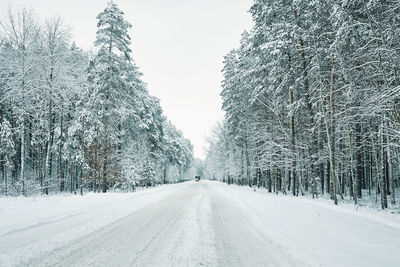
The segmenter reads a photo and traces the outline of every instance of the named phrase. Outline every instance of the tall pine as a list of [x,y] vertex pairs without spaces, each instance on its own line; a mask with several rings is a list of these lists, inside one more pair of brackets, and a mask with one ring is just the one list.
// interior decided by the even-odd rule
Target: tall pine
[[105,9],[97,17],[98,21],[97,26],[97,35],[94,44],[99,50],[93,62],[90,75],[93,88],[91,96],[98,101],[94,101],[99,109],[101,125],[101,129],[97,129],[99,133],[97,137],[100,149],[101,164],[100,168],[101,176],[102,191],[106,192],[108,188],[108,181],[114,177],[118,172],[117,161],[113,159],[118,148],[115,144],[119,134],[118,131],[120,123],[118,114],[121,113],[117,110],[121,107],[121,100],[123,103],[125,88],[127,85],[127,75],[132,69],[131,59],[129,46],[131,41],[127,31],[132,27],[123,17],[124,13],[111,0]]

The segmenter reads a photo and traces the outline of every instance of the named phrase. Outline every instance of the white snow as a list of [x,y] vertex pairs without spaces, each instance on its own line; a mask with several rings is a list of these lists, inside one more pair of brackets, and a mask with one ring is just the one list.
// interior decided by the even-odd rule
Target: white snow
[[115,193],[99,194],[88,194],[84,196],[58,196],[27,198],[0,198],[0,266],[101,266],[105,265],[122,266],[398,266],[398,252],[400,248],[400,215],[347,205],[336,206],[324,199],[313,200],[308,198],[277,195],[246,187],[230,186],[216,182],[201,181],[174,185],[168,185],[128,194]]
[[124,194],[120,193],[111,193],[103,194],[89,193],[83,196],[78,195],[44,196],[29,198],[20,197],[16,198],[0,198],[0,266],[10,266],[19,265],[31,257],[39,255],[44,255],[48,252],[84,235],[88,234],[129,214],[145,206],[161,200],[179,189],[179,185],[172,187],[163,186],[137,192]]

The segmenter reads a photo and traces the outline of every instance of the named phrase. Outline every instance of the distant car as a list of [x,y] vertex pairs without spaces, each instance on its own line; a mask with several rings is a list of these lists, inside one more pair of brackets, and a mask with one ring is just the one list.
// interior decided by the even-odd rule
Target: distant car
[[199,182],[200,180],[200,176],[195,176],[195,182]]

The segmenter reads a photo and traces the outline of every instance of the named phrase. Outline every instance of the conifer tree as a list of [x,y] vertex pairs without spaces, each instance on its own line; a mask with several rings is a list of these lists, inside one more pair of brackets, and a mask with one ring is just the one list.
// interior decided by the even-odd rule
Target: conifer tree
[[128,31],[131,26],[123,17],[123,13],[112,0],[110,1],[105,9],[97,17],[98,21],[97,26],[98,28],[96,36],[95,46],[99,49],[97,54],[93,61],[93,67],[91,70],[91,78],[93,88],[92,97],[96,98],[100,114],[101,127],[99,136],[100,152],[102,156],[101,165],[102,187],[102,191],[106,192],[108,188],[107,182],[115,172],[117,167],[112,158],[115,154],[115,143],[118,134],[115,126],[119,124],[117,115],[117,111],[124,99],[124,94],[127,74],[132,70],[131,58],[130,39]]

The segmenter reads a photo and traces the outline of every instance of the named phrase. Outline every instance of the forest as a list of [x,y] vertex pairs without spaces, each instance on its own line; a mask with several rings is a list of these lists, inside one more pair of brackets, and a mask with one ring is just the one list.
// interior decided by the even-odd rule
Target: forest
[[57,16],[41,20],[32,9],[22,8],[17,10],[9,9],[0,21],[0,194],[7,196],[50,194],[61,192],[81,193],[85,191],[105,192],[115,189],[131,192],[137,186],[152,186],[156,184],[180,181],[192,165],[193,157],[193,146],[165,116],[157,98],[149,94],[146,83],[142,79],[142,74],[132,57],[130,31],[131,24],[124,19],[124,14],[111,0],[105,9],[97,17],[97,31],[93,51],[83,51],[73,42],[70,28]]
[[250,10],[254,25],[252,29],[243,33],[239,47],[230,51],[224,58],[222,89],[222,108],[226,112],[224,121],[216,125],[208,139],[210,145],[205,163],[207,176],[231,184],[265,187],[270,192],[298,195],[308,194],[316,197],[327,194],[336,204],[345,198],[359,204],[364,199],[372,199],[382,210],[395,205],[400,182],[400,78],[399,74],[400,58],[400,1],[354,0],[321,0],[315,1],[255,0]]

